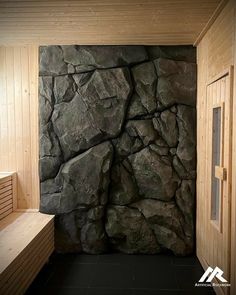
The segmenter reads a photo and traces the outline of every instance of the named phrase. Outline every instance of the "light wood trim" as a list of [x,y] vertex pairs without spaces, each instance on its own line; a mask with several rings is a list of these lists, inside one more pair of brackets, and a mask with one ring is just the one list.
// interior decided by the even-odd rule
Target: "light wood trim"
[[232,75],[232,67],[233,67],[231,64],[230,66],[219,73],[218,73],[215,75],[210,79],[209,80],[207,84],[208,85],[209,85],[219,80],[228,75]]
[[212,15],[203,29],[198,36],[193,45],[196,46],[198,45],[205,35],[209,29],[213,24],[217,18],[220,14],[221,12],[229,1],[230,0],[221,0],[221,2],[220,2]]
[[17,175],[18,174],[14,173],[12,175],[12,194],[13,206],[13,210],[14,212],[17,208]]
[[219,166],[215,166],[215,177],[218,178],[218,179],[223,181],[227,179],[227,172],[226,168]]

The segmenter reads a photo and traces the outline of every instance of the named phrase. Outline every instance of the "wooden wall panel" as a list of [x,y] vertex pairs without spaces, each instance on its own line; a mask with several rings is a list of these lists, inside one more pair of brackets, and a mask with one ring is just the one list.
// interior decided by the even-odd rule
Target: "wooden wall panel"
[[[0,44],[5,46],[11,44],[78,44],[82,45],[99,44],[152,44],[157,45],[166,44],[193,44],[197,37],[200,33],[217,7],[221,0],[145,0],[82,0],[78,1],[72,0],[26,0],[22,1],[6,0],[0,0]],[[224,3],[228,0],[222,0]]]
[[[206,85],[212,78],[228,68],[234,64],[234,74],[236,66],[236,40],[235,36],[236,32],[236,13],[235,0],[230,0],[218,17],[197,46],[198,80],[197,111],[197,153],[198,157],[197,168],[197,226],[196,230],[197,240],[197,255],[204,264],[206,257],[210,257],[211,253],[207,253],[207,242],[209,238],[209,232],[206,211],[207,206],[206,202],[207,186],[206,180],[207,178],[207,169],[208,165],[207,152],[208,145],[206,133],[206,125],[208,120],[206,110]],[[236,130],[236,81],[234,84],[234,94],[233,98],[234,108],[233,115],[234,125],[233,147],[232,174],[232,182],[233,188],[231,196],[232,200],[232,220],[231,224],[232,228],[231,243],[231,294],[234,295],[236,291],[236,234],[235,230],[236,218]]]
[[38,208],[39,192],[38,169],[38,112],[38,100],[37,96],[38,88],[38,46],[29,46],[27,47],[1,47],[0,50],[0,139],[0,171],[16,171],[18,178],[18,185],[17,189],[18,199],[18,208]]
[[231,204],[232,208],[231,215],[231,288],[236,291],[236,9],[235,7],[234,22],[235,27],[234,44],[234,74],[233,103],[233,107],[232,111],[234,115],[233,116],[233,137],[232,164],[233,162],[232,169],[232,200]]

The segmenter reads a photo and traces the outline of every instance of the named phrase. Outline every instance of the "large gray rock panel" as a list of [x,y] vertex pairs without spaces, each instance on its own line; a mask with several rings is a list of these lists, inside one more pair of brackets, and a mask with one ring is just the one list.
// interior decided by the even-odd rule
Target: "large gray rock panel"
[[189,46],[70,46],[40,46],[39,71],[39,118],[40,157],[39,161],[41,198],[39,211],[50,214],[56,214],[55,227],[56,250],[63,252],[84,252],[92,254],[100,254],[112,249],[128,253],[157,253],[167,249],[178,255],[186,255],[192,252],[194,245],[194,213],[195,199],[196,157],[195,153],[196,143],[195,127],[196,77],[195,50]]

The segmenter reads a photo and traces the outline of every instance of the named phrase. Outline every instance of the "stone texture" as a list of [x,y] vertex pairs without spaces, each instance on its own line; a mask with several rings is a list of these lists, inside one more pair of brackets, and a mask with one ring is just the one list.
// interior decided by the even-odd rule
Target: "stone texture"
[[189,255],[194,247],[194,222],[196,162],[195,148],[196,144],[195,128],[196,70],[194,48],[187,46],[54,46],[40,47],[39,107],[40,169],[40,188],[41,192],[40,211],[45,213],[56,214],[55,223],[56,250],[62,252],[84,252],[92,254],[104,253],[111,249],[129,253],[158,253],[167,249],[178,255]]
[[132,206],[138,209],[145,217],[148,223],[151,227],[155,233],[157,241],[162,247],[170,250],[177,255],[186,255],[192,252],[192,244],[189,244],[188,238],[186,238],[185,233],[183,229],[184,221],[183,217],[181,213],[176,206],[174,202],[163,202],[155,200],[148,199],[146,200],[142,200],[136,203],[132,204]]
[[134,93],[131,98],[130,100],[130,104],[128,109],[127,118],[130,119],[131,119],[142,116],[142,115],[146,115],[148,112],[143,105],[139,96],[137,93]]
[[61,161],[61,157],[62,157],[60,148],[58,140],[54,132],[53,133],[53,128],[51,122],[48,123],[42,127],[40,136],[39,141],[39,147],[40,153],[39,158],[40,180],[43,181],[46,179],[50,178],[55,177],[60,167]]
[[175,172],[172,168],[171,163],[167,157],[161,157],[151,149],[148,147],[129,157],[134,173],[137,183],[139,190],[140,195],[145,198],[157,199],[167,201],[171,200],[174,196],[178,186],[179,180]]
[[135,83],[135,89],[141,100],[141,102],[143,106],[147,111],[147,112],[151,113],[155,111],[157,105],[156,100],[156,90],[157,80],[156,71],[153,63],[151,62],[147,62],[138,65],[132,68],[132,72]]
[[191,180],[183,180],[179,189],[177,190],[176,195],[176,203],[178,207],[182,213],[183,216],[185,221],[184,225],[184,229],[186,237],[188,237],[189,241],[189,243],[193,243],[194,235],[194,220],[195,216],[193,215],[195,203],[195,181]]
[[122,163],[120,163],[113,166],[111,172],[110,198],[110,203],[118,205],[126,205],[135,201],[139,198],[137,185],[136,184],[135,179],[132,172],[132,168],[127,160],[126,160]]
[[40,211],[46,213],[55,213],[60,214],[72,211],[81,206],[90,207],[94,207],[100,205],[104,205],[107,203],[108,195],[108,187],[110,180],[110,168],[112,160],[112,155],[113,151],[112,146],[108,141],[91,148],[87,151],[66,162],[61,168],[57,176],[58,185],[55,185],[55,192],[51,191],[41,195]]
[[123,206],[109,206],[107,210],[107,214],[106,231],[110,240],[113,249],[121,251],[130,254],[141,253],[143,254],[147,253],[152,254],[160,252],[160,248],[157,242],[154,234],[143,216],[138,210]]
[[65,62],[76,66],[76,72],[82,72],[92,70],[98,68],[109,68],[131,64],[139,63],[145,61],[148,57],[144,46],[82,46],[76,46],[62,46],[64,57]]
[[99,254],[105,252],[107,249],[107,238],[103,222],[102,221],[103,215],[97,219],[91,221],[89,217],[89,211],[85,208],[81,207],[74,211],[67,214],[63,214],[56,216],[55,241],[57,251],[65,253],[72,252],[83,252],[91,254]]
[[66,159],[70,158],[79,152],[87,149],[109,138],[116,137],[120,133],[131,90],[131,86],[129,78],[129,71],[123,67],[118,69],[115,69],[99,71],[95,71],[88,82],[82,86],[78,88],[77,93],[70,103],[62,103],[55,105],[54,111],[52,116],[52,120],[55,131],[59,139],[64,155]]
[[54,90],[53,90],[56,104],[57,103],[66,102],[70,102],[73,98],[75,96],[76,90],[76,85],[72,77],[68,75],[64,75],[66,76],[58,76],[54,78]]
[[179,142],[176,153],[180,161],[188,173],[192,174],[195,170],[196,162],[196,135],[195,131],[196,121],[196,112],[194,108],[189,108],[186,106],[180,105],[176,108],[178,109],[177,115],[177,119],[179,131]]
[[48,123],[51,117],[53,111],[54,103],[52,95],[52,77],[49,77],[45,76],[47,77],[39,77],[39,107],[40,127],[40,132],[42,132],[42,128]]
[[162,112],[159,118],[154,118],[153,120],[153,124],[155,128],[164,140],[165,140],[169,147],[173,147],[177,146],[178,142],[178,129],[177,125],[176,116],[174,113],[169,110],[166,110]]
[[150,60],[154,60],[161,57],[163,58],[176,60],[179,61],[184,61],[194,63],[196,62],[196,48],[192,46],[148,46],[146,47]]
[[62,50],[60,46],[40,46],[39,51],[39,75],[57,75],[66,74],[67,72],[67,65],[64,61],[63,54]]
[[160,110],[173,105],[174,104],[183,104],[193,106],[195,106],[196,102],[196,64],[179,61],[174,62],[174,61],[161,58],[154,61],[156,67],[158,78],[157,92],[158,100],[158,109]]

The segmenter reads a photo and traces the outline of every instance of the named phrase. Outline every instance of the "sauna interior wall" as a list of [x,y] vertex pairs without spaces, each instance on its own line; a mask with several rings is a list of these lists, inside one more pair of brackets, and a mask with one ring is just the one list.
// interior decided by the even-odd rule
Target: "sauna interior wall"
[[[206,174],[208,162],[206,155],[207,137],[205,125],[206,123],[206,85],[212,78],[232,65],[236,68],[236,39],[235,34],[236,30],[235,1],[231,0],[225,7],[211,27],[209,29],[206,34],[197,46],[198,81],[197,110],[197,154],[198,158],[197,163],[197,246],[197,256],[202,259],[207,255],[206,251],[207,247],[207,240],[214,238],[209,236],[207,217],[206,190],[208,182],[206,178]],[[231,225],[231,242],[231,289],[236,290],[236,234],[235,230],[236,218],[235,214],[236,204],[236,164],[232,165],[232,206],[231,216],[232,220]],[[236,110],[236,95],[235,90],[236,80],[234,74],[233,116],[233,153],[232,163],[236,163],[236,120],[235,116]],[[219,246],[216,241],[215,247]]]
[[0,30],[0,171],[16,170],[18,174],[18,208],[38,208],[39,198],[39,188],[37,158],[38,154],[38,95],[38,87],[37,83],[38,75],[38,46],[48,44],[108,44],[123,45],[139,44],[154,45],[159,44],[172,45],[192,44],[206,24],[221,0],[197,0],[165,0],[150,1],[134,0],[108,0],[98,1],[99,5],[94,1],[75,1],[71,0],[51,1],[41,1],[37,0],[21,1],[7,0],[9,1],[0,1],[0,17],[1,21]]
[[13,47],[0,47],[0,140],[0,171],[17,171],[18,182],[17,180],[17,207],[20,209],[33,208],[38,208],[39,204],[39,190],[38,167],[38,46],[15,46]]

